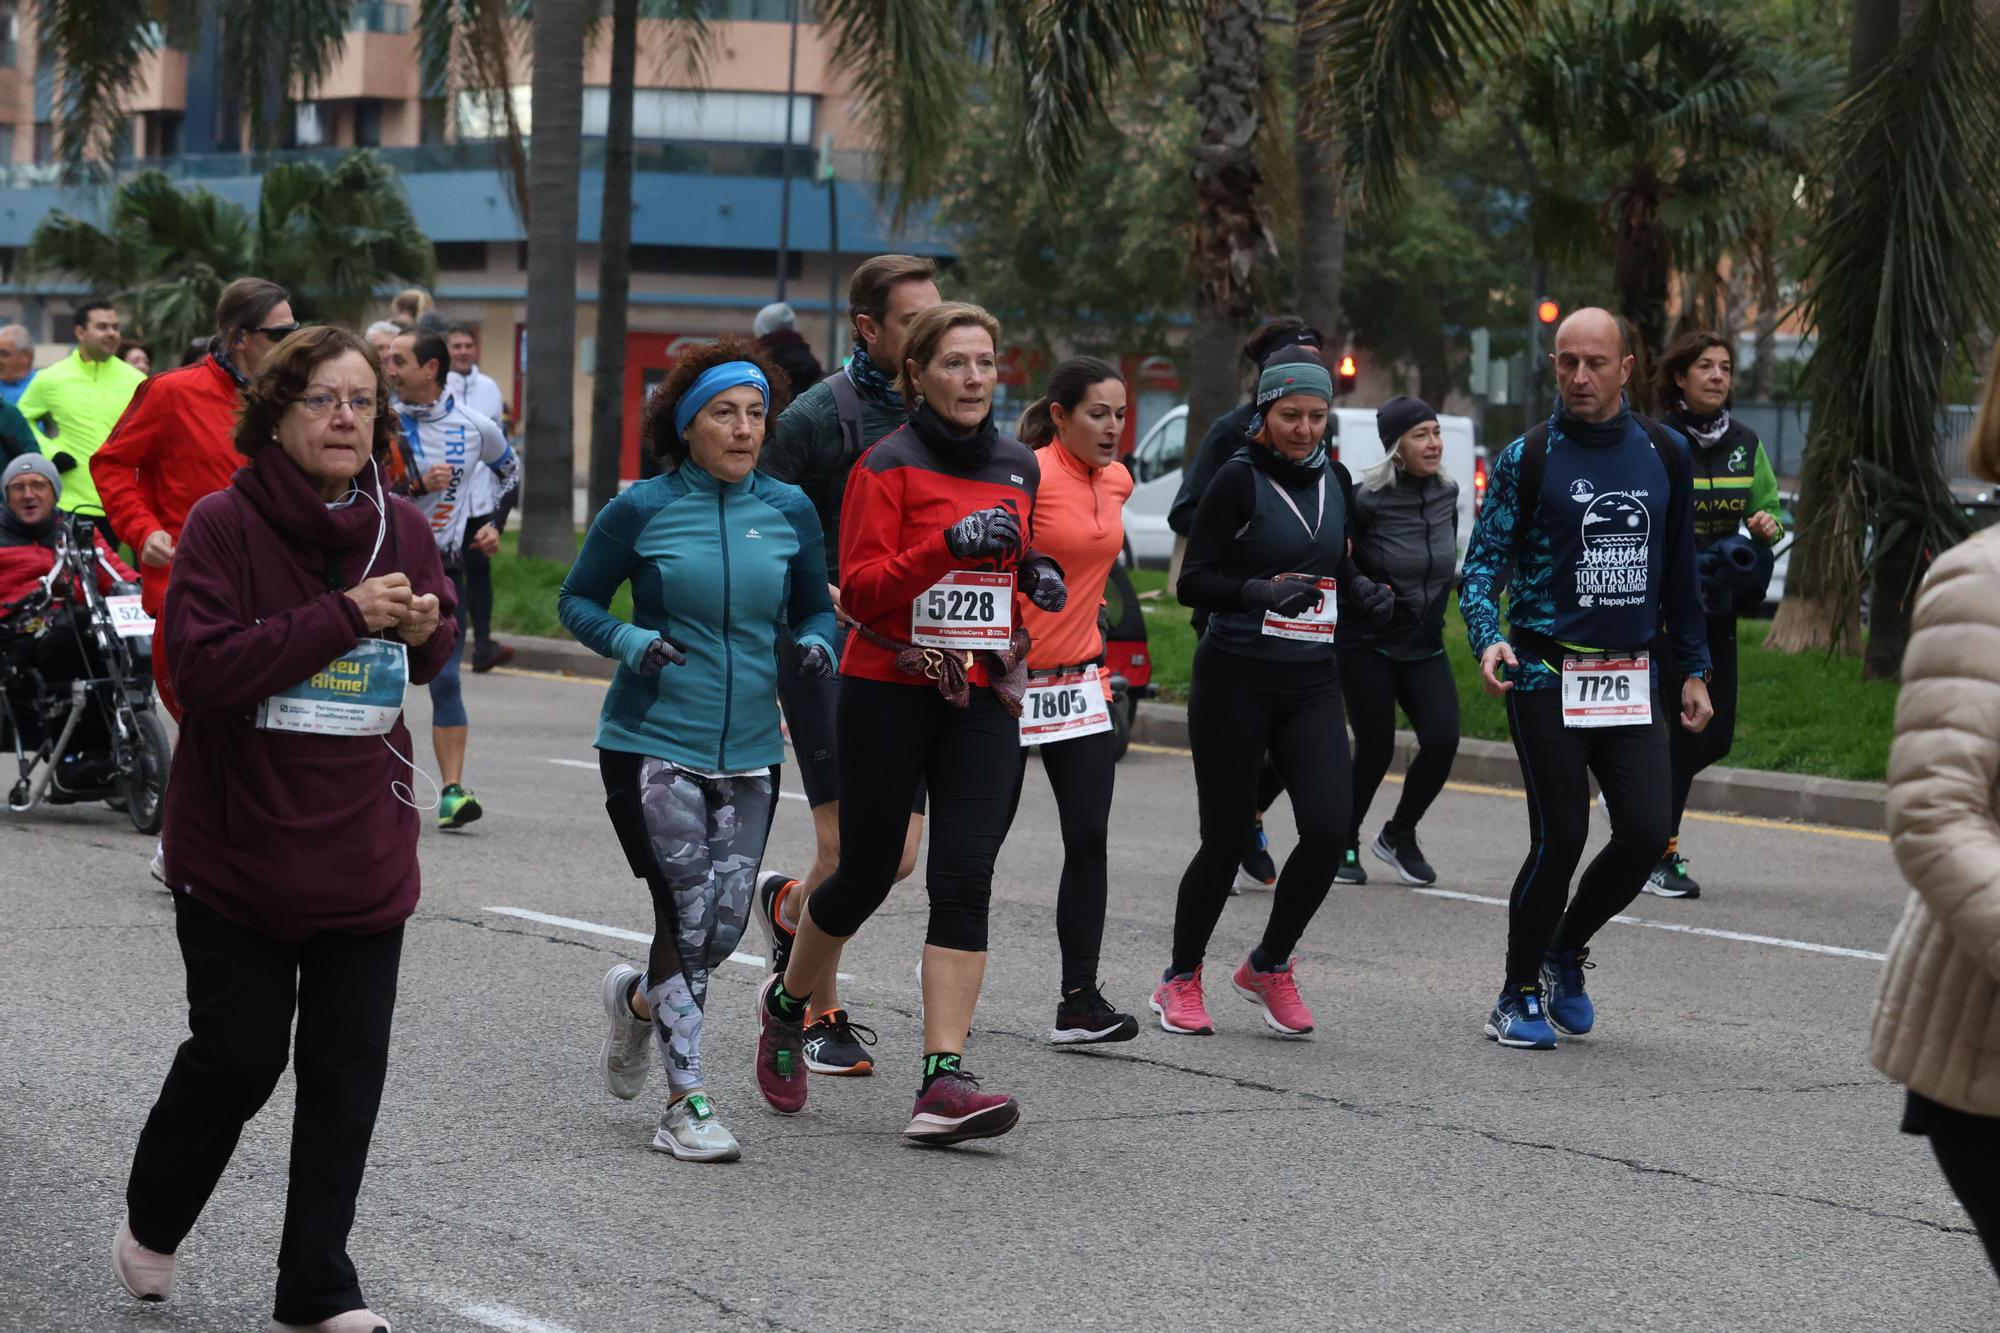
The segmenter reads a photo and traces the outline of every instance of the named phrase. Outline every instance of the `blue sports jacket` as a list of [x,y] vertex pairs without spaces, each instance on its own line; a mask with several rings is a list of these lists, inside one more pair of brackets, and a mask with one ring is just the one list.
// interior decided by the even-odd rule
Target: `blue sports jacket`
[[[724,484],[690,461],[672,472],[638,483],[612,501],[596,518],[558,596],[559,620],[580,642],[620,663],[600,713],[598,748],[648,755],[703,772],[741,771],[780,763],[783,755],[776,698],[776,636],[781,623],[789,621],[801,652],[816,642],[831,652],[834,621],[828,593],[821,530],[812,505],[799,488],[753,472],[740,482]],[[683,647],[687,661],[648,678],[638,670],[648,644],[662,634]],[[628,581],[633,589],[633,622],[620,621],[607,610],[617,588]]]

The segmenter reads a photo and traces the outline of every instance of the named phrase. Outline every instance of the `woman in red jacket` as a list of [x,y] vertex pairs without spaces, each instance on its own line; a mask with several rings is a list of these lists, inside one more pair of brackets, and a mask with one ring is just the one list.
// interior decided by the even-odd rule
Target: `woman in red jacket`
[[1127,411],[1127,388],[1115,368],[1092,356],[1063,361],[1051,374],[1045,395],[1025,411],[1019,428],[1022,441],[1035,449],[1040,472],[1035,508],[1037,548],[1060,563],[1071,596],[1058,613],[1027,607],[1023,618],[1033,641],[1028,659],[1030,684],[1021,721],[1022,745],[1035,744],[1055,798],[1065,854],[1055,911],[1062,962],[1061,996],[1050,1040],[1062,1044],[1125,1041],[1137,1036],[1137,1018],[1113,1009],[1099,990],[1098,963],[1107,906],[1108,829],[1118,751],[1110,716],[1110,680],[1097,674],[1106,650],[1102,614],[1106,581],[1123,548],[1122,505],[1133,489],[1132,477],[1115,458]]
[[1059,566],[1029,549],[1038,467],[1033,453],[995,429],[990,406],[997,379],[998,321],[977,306],[947,302],[916,315],[907,328],[899,387],[911,411],[910,421],[862,455],[850,474],[841,515],[842,606],[855,625],[844,655],[836,726],[842,791],[840,864],[809,898],[786,970],[766,983],[757,1072],[765,1099],[781,1113],[803,1110],[806,1090],[802,1022],[807,1002],[832,971],[843,944],[884,901],[897,874],[912,796],[927,779],[932,810],[927,884],[932,908],[923,956],[924,1074],[907,1136],[936,1146],[1007,1132],[1020,1114],[1012,1097],[983,1091],[960,1063],[984,973],[988,906],[995,859],[1007,830],[1021,759],[1016,719],[1025,678],[1026,635],[1019,627],[1022,596],[1047,610],[1059,610],[1067,598]]
[[384,493],[377,465],[390,446],[388,391],[368,345],[341,329],[316,326],[281,341],[247,395],[234,446],[250,459],[228,488],[195,504],[178,545],[161,628],[184,713],[165,810],[165,859],[187,979],[190,1027],[138,1142],[113,1263],[120,1283],[139,1299],[162,1300],[172,1291],[174,1256],[228,1163],[243,1126],[264,1105],[291,1055],[299,1090],[273,1316],[279,1326],[359,1333],[387,1327],[366,1308],[346,1243],[383,1084],[403,930],[418,898],[418,811],[406,795],[411,740],[400,716],[405,686],[435,676],[454,646],[453,604],[426,521],[413,507]]

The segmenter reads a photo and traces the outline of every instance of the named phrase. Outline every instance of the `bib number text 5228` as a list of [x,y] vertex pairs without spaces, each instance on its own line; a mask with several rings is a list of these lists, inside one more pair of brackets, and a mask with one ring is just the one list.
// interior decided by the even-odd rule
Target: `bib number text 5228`
[[1012,635],[1014,578],[1012,574],[952,570],[913,601],[911,642],[921,646],[959,650],[1004,649]]

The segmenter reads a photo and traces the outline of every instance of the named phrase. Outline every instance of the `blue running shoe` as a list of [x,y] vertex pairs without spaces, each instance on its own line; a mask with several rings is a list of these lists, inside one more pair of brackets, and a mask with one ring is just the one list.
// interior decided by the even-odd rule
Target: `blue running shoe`
[[1542,1004],[1539,986],[1532,982],[1503,990],[1484,1027],[1484,1034],[1504,1046],[1531,1049],[1554,1049],[1558,1043],[1556,1031],[1548,1022]]
[[1541,971],[1541,985],[1546,996],[1548,1017],[1558,1031],[1565,1036],[1580,1036],[1590,1032],[1594,1024],[1594,1006],[1585,991],[1583,971],[1596,965],[1588,961],[1589,949],[1559,950],[1545,953]]

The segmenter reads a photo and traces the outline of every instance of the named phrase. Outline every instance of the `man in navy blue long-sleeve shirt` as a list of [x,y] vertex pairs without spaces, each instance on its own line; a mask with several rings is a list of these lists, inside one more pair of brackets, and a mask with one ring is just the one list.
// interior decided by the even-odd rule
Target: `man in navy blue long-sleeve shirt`
[[[1484,1031],[1505,1046],[1544,1049],[1591,1029],[1595,1015],[1582,978],[1592,936],[1635,899],[1671,835],[1667,717],[1648,649],[1663,628],[1685,684],[1675,705],[1676,723],[1698,733],[1713,715],[1705,682],[1710,664],[1696,576],[1690,454],[1683,436],[1630,411],[1623,391],[1635,363],[1618,320],[1607,311],[1587,307],[1574,312],[1557,330],[1553,360],[1561,400],[1554,414],[1501,452],[1465,558],[1460,606],[1488,693],[1504,697],[1528,796],[1531,846],[1512,890],[1505,984]],[[1596,775],[1612,821],[1612,838],[1584,872],[1572,902],[1568,888],[1588,836],[1588,778]],[[1499,581],[1511,565],[1507,634],[1500,629]]]

